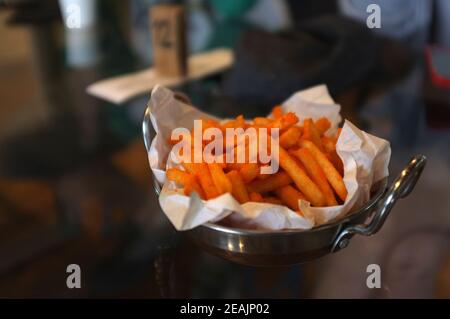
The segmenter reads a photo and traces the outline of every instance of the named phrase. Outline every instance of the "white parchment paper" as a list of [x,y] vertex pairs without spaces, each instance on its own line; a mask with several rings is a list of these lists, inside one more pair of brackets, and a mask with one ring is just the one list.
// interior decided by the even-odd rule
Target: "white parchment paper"
[[[188,230],[207,222],[215,222],[227,217],[227,223],[242,228],[275,229],[308,229],[341,217],[350,211],[361,206],[369,199],[371,186],[388,175],[388,166],[391,153],[389,142],[360,130],[349,121],[345,121],[339,138],[336,145],[336,149],[344,164],[344,180],[348,193],[346,201],[341,205],[330,207],[311,207],[307,201],[300,201],[300,207],[306,217],[299,215],[285,206],[250,202],[241,205],[228,193],[211,200],[201,200],[195,193],[188,197],[172,182],[165,180],[165,169],[174,165],[167,161],[171,147],[168,143],[172,130],[179,127],[192,128],[194,119],[207,118],[216,118],[180,101],[176,100],[172,91],[157,85],[152,91],[149,103],[152,124],[156,133],[148,155],[150,166],[158,182],[163,185],[159,200],[162,209],[177,230]],[[325,116],[333,123],[327,134],[335,133],[341,120],[340,106],[333,101],[325,85],[321,85],[295,93],[282,104],[283,111],[295,112],[302,123],[305,118],[317,119]]]

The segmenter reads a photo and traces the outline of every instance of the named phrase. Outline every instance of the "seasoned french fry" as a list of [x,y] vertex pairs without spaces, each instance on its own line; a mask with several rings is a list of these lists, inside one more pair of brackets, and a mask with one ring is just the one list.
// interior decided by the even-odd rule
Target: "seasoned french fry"
[[273,107],[272,111],[272,115],[274,119],[278,119],[282,117],[283,115],[283,111],[280,105],[276,105],[278,106]]
[[208,166],[213,182],[216,188],[220,194],[228,193],[232,193],[232,184],[231,182],[223,171],[221,166],[219,164],[215,163],[209,163]]
[[244,164],[245,163],[227,163],[227,168],[230,170],[235,170],[240,171]]
[[304,120],[304,130],[303,134],[302,139],[310,140],[311,141],[322,151],[323,151],[323,146],[320,137],[320,135],[311,118]]
[[199,196],[201,199],[205,199],[206,197],[204,192],[199,183],[198,183],[196,178],[194,178],[192,179],[187,181],[185,185],[184,186],[184,193],[189,196],[192,192],[196,192]]
[[[223,123],[210,119],[202,119],[202,126],[203,132],[209,128],[219,128],[224,134],[227,128],[241,128],[245,130],[250,127],[256,128],[256,132],[247,131],[245,140],[238,141],[236,136],[229,145],[223,145],[223,154],[208,147],[207,158],[203,158],[203,152],[208,144],[218,136],[213,135],[205,136],[202,140],[202,149],[194,149],[191,137],[191,159],[183,158],[183,166],[185,171],[174,169],[167,170],[167,178],[176,182],[184,187],[185,195],[196,191],[202,199],[211,199],[225,193],[230,193],[241,203],[252,201],[286,205],[298,212],[298,198],[303,198],[316,207],[328,205],[337,205],[335,192],[340,199],[345,200],[346,190],[341,176],[343,170],[342,162],[336,152],[336,142],[339,132],[335,136],[323,135],[332,126],[327,118],[320,118],[314,122],[312,119],[306,119],[301,127],[297,116],[291,112],[284,113],[281,106],[275,106],[272,110],[271,118],[261,117],[255,117],[252,122],[246,122],[242,114]],[[260,169],[263,162],[265,166],[269,165],[264,160],[256,158],[255,150],[259,149],[259,128],[265,128],[269,130],[279,129],[279,161],[280,171],[275,174],[261,174]],[[226,155],[232,151],[234,152],[234,163],[227,163]],[[238,150],[245,150],[245,157],[238,158]],[[271,151],[271,142],[268,137],[267,146],[269,155]],[[172,144],[178,143],[181,137],[168,142]],[[211,156],[220,161],[211,163]],[[201,158],[203,162],[199,163],[191,163]],[[248,136],[257,137],[256,141]],[[179,153],[185,149],[178,149]]]
[[286,149],[287,149],[297,144],[299,137],[300,139],[301,134],[301,130],[298,126],[293,126],[281,134],[279,141],[280,146],[281,146]]
[[[246,139],[238,145],[237,141],[233,147],[232,146],[233,151],[234,161],[235,164],[242,164],[242,159],[239,158],[239,149],[244,148],[245,153],[243,154],[244,156],[243,163],[249,163],[251,160],[251,151],[252,146],[254,147],[257,152],[258,148],[258,145],[256,145],[250,144],[250,142],[248,138],[244,138]],[[255,138],[258,138],[258,134],[256,134]],[[237,170],[237,167],[232,168]],[[252,154],[254,155],[252,156],[256,155],[258,154]]]
[[328,152],[327,156],[331,162],[337,170],[342,177],[344,173],[344,168],[343,163],[336,151],[334,151],[329,153]]
[[245,123],[245,119],[243,115],[238,115],[240,116],[237,116],[235,120],[236,122],[236,127],[241,128],[246,128],[247,126],[246,121]]
[[292,159],[294,159],[298,166],[306,172],[306,170],[302,162],[302,161],[299,160],[295,155],[290,153],[292,156],[291,155]]
[[253,124],[259,126],[266,126],[270,125],[273,121],[273,120],[268,118],[262,117],[255,117],[253,121]]
[[309,150],[305,148],[302,148],[294,152],[294,154],[303,164],[308,174],[311,178],[319,187],[325,196],[327,206],[334,206],[338,204],[336,200],[332,189],[328,182],[326,177],[324,173],[319,165],[311,154]]
[[324,206],[326,201],[324,195],[316,184],[311,180],[303,169],[298,166],[296,162],[281,146],[279,149],[279,156],[280,166],[287,172],[294,182],[300,191],[304,194],[306,198],[312,205],[317,207]]
[[341,200],[345,201],[347,194],[347,190],[343,181],[342,177],[337,170],[325,155],[324,153],[319,150],[315,144],[307,140],[301,141],[301,146],[307,148],[315,159],[322,169],[329,182]]
[[335,151],[336,147],[335,145],[335,141],[331,138],[324,136],[321,139],[324,149],[327,153],[331,153],[331,152]]
[[271,128],[279,128],[281,132],[282,131],[289,129],[291,127],[296,124],[299,120],[297,116],[294,113],[290,112],[283,115],[283,116],[279,118],[274,120],[268,127]]
[[234,170],[233,170],[229,172],[228,171],[227,176],[231,182],[232,186],[232,194],[238,201],[238,202],[242,204],[246,202],[250,201],[249,195],[243,180],[238,171]]
[[291,185],[287,185],[276,190],[275,193],[282,201],[284,203],[290,208],[295,211],[298,211],[299,209],[298,201],[301,199],[305,199],[305,198],[301,192],[300,192],[292,186]]
[[276,197],[263,197],[263,202],[277,205],[283,205],[283,201]]
[[244,115],[238,115],[234,120],[230,120],[222,124],[222,129],[224,130],[227,128],[245,128],[246,126],[245,120],[243,116]]
[[277,173],[272,175],[266,179],[262,180],[256,180],[249,184],[247,186],[248,191],[251,192],[266,193],[274,190],[280,187],[285,186],[293,182],[290,176],[284,171],[281,171]]
[[222,129],[222,127],[218,121],[211,119],[201,119],[202,123],[202,131],[204,132],[206,129],[211,128],[217,128]]
[[[260,145],[260,136],[258,131],[256,128],[256,134],[254,135],[250,134],[251,138],[245,137],[245,140],[241,140],[240,143],[233,147],[234,164],[253,163],[258,163],[258,151],[262,150],[262,145]],[[266,147],[269,154],[271,150],[270,140],[270,136],[271,135],[267,136],[267,141],[264,147]],[[238,167],[234,167],[234,169],[238,169]],[[264,129],[268,129],[265,126]]]
[[254,163],[245,163],[243,164],[242,165],[240,171],[239,171],[245,183],[248,183],[255,179],[259,174],[260,170],[258,164]]
[[[258,180],[264,180],[270,177],[271,176],[273,175],[269,174],[263,174],[259,173],[257,177]],[[261,170],[261,168],[267,167],[270,165],[262,165],[260,168],[260,172]]]
[[331,126],[331,124],[330,122],[327,118],[323,117],[322,117],[317,120],[314,123],[320,136],[324,134]]
[[297,213],[297,214],[305,218],[316,222],[316,217],[313,212],[308,211],[308,213],[306,213],[300,210],[299,210],[295,212]]
[[338,155],[336,151],[336,142],[337,138],[333,137],[328,137],[324,136],[320,139],[322,139],[322,143],[327,154],[326,155],[330,161],[338,171],[341,176],[343,175],[343,164],[341,159]]
[[196,176],[199,181],[207,199],[211,199],[220,195],[213,181],[207,165],[206,163],[183,163],[183,165],[187,171]]
[[182,185],[185,185],[186,183],[193,175],[190,174],[184,171],[180,170],[176,168],[169,168],[166,172],[166,177],[170,180]]
[[262,202],[263,200],[263,199],[262,195],[256,192],[252,192],[249,194],[250,200],[250,201],[255,202]]
[[224,158],[221,163],[217,162],[217,166],[218,164],[222,169],[226,169],[227,167],[226,161]]
[[194,191],[202,198],[205,198],[205,195],[202,189],[198,183],[195,176],[191,174],[181,170],[175,168],[171,168],[166,171],[166,175],[168,179],[175,182],[180,185],[184,186],[184,190],[186,195],[190,195],[191,192]]

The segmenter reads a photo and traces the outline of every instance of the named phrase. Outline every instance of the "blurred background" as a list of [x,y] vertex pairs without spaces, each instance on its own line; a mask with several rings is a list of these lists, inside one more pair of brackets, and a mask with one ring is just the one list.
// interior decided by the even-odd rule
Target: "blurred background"
[[[298,0],[196,0],[174,1],[138,0],[0,0],[0,298],[77,297],[96,298],[224,297],[309,298],[450,298],[450,33],[450,2],[443,0],[350,0],[328,1]],[[182,3],[186,10],[188,52],[192,54],[220,47],[234,49],[235,64],[224,72],[175,87],[190,96],[195,106],[218,116],[252,116],[264,114],[295,91],[326,82],[334,99],[341,104],[343,115],[362,129],[392,141],[391,174],[396,175],[413,154],[422,153],[428,157],[428,165],[413,193],[395,207],[381,231],[371,238],[355,237],[348,248],[310,263],[282,268],[254,268],[237,265],[210,255],[194,245],[184,233],[176,232],[160,210],[154,190],[140,128],[149,93],[119,105],[112,104],[88,95],[85,87],[98,80],[148,68],[153,62],[148,10],[158,3]],[[64,22],[65,9],[72,3],[78,5],[85,24],[79,29],[71,29]],[[366,266],[373,263],[380,264],[382,272],[382,288],[370,290],[366,285]],[[70,264],[81,265],[81,289],[67,289],[65,268]],[[368,28],[369,4],[378,4],[381,9],[381,28]]]

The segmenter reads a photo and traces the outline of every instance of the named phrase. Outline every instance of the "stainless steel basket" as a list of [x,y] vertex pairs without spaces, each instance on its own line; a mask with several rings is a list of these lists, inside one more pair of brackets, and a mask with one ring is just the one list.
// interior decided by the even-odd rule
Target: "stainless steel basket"
[[[416,154],[404,168],[393,182],[388,186],[387,178],[375,184],[372,189],[371,199],[361,208],[348,214],[345,218],[308,230],[287,230],[269,231],[232,228],[212,223],[207,223],[188,231],[189,236],[203,248],[213,254],[238,263],[253,266],[278,266],[295,264],[305,262],[340,250],[346,247],[354,234],[369,236],[375,234],[381,227],[398,199],[408,196],[413,189],[426,164],[426,156]],[[148,152],[151,144],[151,134],[150,111],[147,107],[143,122],[143,132],[145,145]],[[154,190],[159,194],[160,186],[154,178]],[[185,97],[181,97],[184,101],[188,101]]]

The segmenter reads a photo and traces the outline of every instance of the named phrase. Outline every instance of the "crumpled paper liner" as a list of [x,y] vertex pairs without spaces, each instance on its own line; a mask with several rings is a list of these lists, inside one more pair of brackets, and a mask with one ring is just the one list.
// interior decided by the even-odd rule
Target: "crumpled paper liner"
[[[159,201],[163,211],[177,230],[187,230],[208,222],[216,222],[227,217],[227,224],[241,228],[266,229],[308,229],[342,217],[352,210],[359,208],[369,199],[371,186],[388,175],[388,167],[391,151],[389,142],[360,130],[346,119],[336,145],[336,149],[344,164],[344,182],[348,192],[347,200],[341,205],[330,207],[310,207],[309,202],[300,200],[300,208],[306,217],[299,215],[287,207],[273,204],[249,202],[241,205],[229,194],[224,194],[214,199],[205,201],[193,194],[189,197],[184,195],[183,191],[165,178],[165,169],[175,165],[167,160],[172,147],[167,142],[173,129],[178,127],[193,128],[193,119],[208,118],[216,118],[180,101],[176,100],[172,91],[161,86],[157,86],[153,89],[149,103],[152,124],[156,134],[148,154],[150,166],[158,182],[163,186],[159,197]],[[321,117],[327,117],[333,125],[325,134],[331,134],[336,131],[341,120],[339,105],[334,103],[325,85],[319,85],[306,90],[296,92],[282,104],[283,111],[295,112],[302,123],[305,118],[317,119]]]

